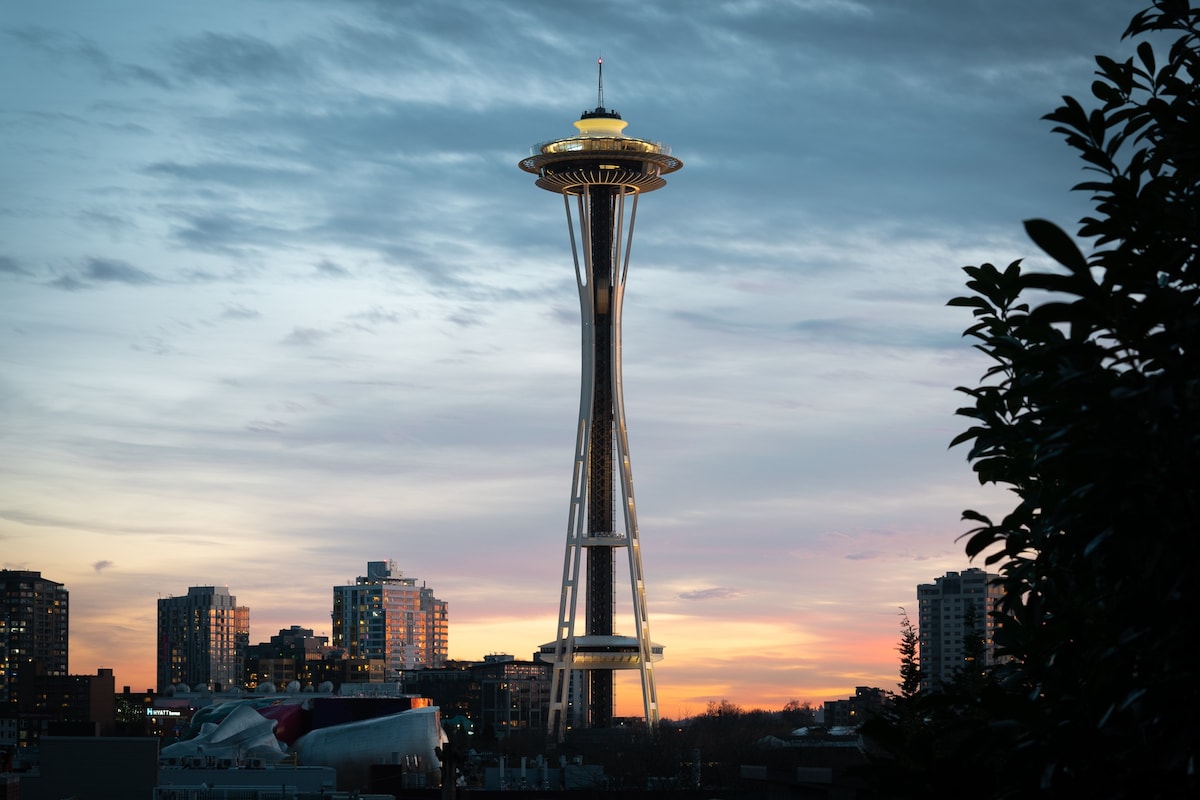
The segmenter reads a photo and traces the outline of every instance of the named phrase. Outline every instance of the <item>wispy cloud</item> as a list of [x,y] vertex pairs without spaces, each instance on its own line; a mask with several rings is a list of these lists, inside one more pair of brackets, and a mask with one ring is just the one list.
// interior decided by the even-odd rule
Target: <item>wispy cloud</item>
[[81,280],[77,276],[65,275],[54,279],[47,284],[53,287],[64,291],[73,292],[82,291],[91,288],[91,284]]
[[149,273],[122,260],[90,257],[85,260],[82,268],[72,273],[64,274],[49,282],[50,286],[67,291],[74,292],[97,288],[102,285],[122,284],[129,286],[147,286],[161,284],[161,280]]
[[737,589],[726,587],[713,587],[715,588],[702,589],[683,592],[678,595],[680,599],[692,601],[723,600],[735,599],[743,596],[743,592]]
[[330,278],[337,278],[337,279],[350,277],[351,273],[343,267],[329,260],[322,260],[316,265],[315,270],[319,276]]
[[13,258],[6,256],[0,256],[0,275],[17,276],[29,276],[32,274],[30,270],[24,268]]
[[281,189],[295,188],[312,179],[311,173],[294,167],[264,165],[260,163],[212,162],[189,164],[168,161],[151,164],[143,170],[148,175],[167,176],[195,184],[218,184],[240,188],[271,187]]
[[309,347],[322,343],[328,339],[333,335],[331,331],[314,328],[294,328],[283,340],[284,344],[291,346],[304,347]]
[[225,319],[235,319],[240,320],[257,319],[263,315],[257,310],[239,304],[235,305],[227,305],[221,313],[221,317]]
[[244,34],[222,34],[208,31],[200,35],[176,40],[173,44],[172,59],[177,78],[182,81],[208,80],[226,86],[259,85],[264,81],[301,78],[309,72],[308,64],[300,59],[292,57],[279,48],[261,38]]
[[103,49],[90,39],[40,26],[26,26],[3,29],[3,35],[14,43],[35,51],[53,62],[64,60],[86,65],[103,81],[121,84],[144,84],[163,89],[170,89],[170,83],[160,72],[142,65],[114,60]]
[[173,235],[181,243],[202,252],[236,256],[240,256],[261,248],[272,248],[285,249],[294,243],[296,234],[276,225],[269,224],[267,214],[253,214],[246,210],[234,213],[216,209],[210,211],[203,210],[174,209],[170,215],[176,222]]
[[140,286],[158,283],[158,279],[146,272],[123,261],[110,259],[96,258],[89,258],[81,274],[84,279],[97,282],[112,283],[121,283]]

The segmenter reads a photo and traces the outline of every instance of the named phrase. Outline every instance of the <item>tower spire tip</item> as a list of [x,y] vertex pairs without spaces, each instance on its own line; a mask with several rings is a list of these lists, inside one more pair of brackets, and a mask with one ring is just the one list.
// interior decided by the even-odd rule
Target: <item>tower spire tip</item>
[[583,119],[594,118],[609,118],[620,119],[620,115],[615,110],[605,108],[604,102],[603,81],[603,59],[600,55],[597,59],[598,72],[597,104],[594,110],[590,111],[585,111],[582,116]]
[[598,97],[597,110],[604,110],[603,87],[603,60],[601,55],[597,60],[598,66]]

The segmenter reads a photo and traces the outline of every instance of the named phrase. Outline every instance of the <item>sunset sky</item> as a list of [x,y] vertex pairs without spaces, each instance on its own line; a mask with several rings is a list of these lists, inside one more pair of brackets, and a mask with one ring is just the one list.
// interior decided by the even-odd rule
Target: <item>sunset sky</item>
[[[572,134],[571,122],[596,103],[596,58],[604,57],[605,101],[629,122],[628,135],[669,143],[685,167],[640,203],[625,305],[624,382],[652,638],[667,648],[656,674],[663,717],[700,713],[714,699],[762,709],[850,696],[857,685],[896,688],[900,607],[916,612],[916,584],[964,567],[962,509],[1003,512],[1008,494],[978,485],[954,436],[966,428],[955,386],[977,384],[987,365],[961,334],[971,316],[945,303],[964,291],[963,265],[1040,259],[1020,221],[1044,216],[1072,230],[1088,209],[1081,164],[1042,118],[1068,93],[1087,102],[1096,53],[1118,57],[1132,49],[1119,35],[1141,3],[1025,0],[756,0],[644,2],[260,0],[181,2],[65,0],[0,6],[0,567],[37,570],[70,589],[70,670],[115,669],[117,686],[154,687],[156,598],[221,584],[251,609],[252,643],[295,624],[329,635],[332,589],[388,558],[449,603],[451,658],[530,654],[555,634],[579,389],[579,313],[562,202],[516,166],[534,143]],[[617,712],[636,713],[641,697],[623,680]]]

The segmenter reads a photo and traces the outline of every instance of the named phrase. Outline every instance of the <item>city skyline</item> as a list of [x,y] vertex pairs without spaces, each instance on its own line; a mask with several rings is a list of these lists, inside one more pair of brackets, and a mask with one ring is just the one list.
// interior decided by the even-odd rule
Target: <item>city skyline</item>
[[[1047,263],[1023,234],[1022,219],[1044,216],[1071,230],[1088,209],[1082,166],[1042,119],[1066,93],[1087,101],[1096,53],[1123,58],[1121,31],[1140,3],[781,2],[556,4],[547,2],[402,4],[361,1],[216,2],[199,7],[118,0],[10,6],[0,12],[0,141],[0,414],[0,567],[38,571],[71,591],[71,674],[114,668],[118,686],[153,687],[156,600],[195,585],[227,586],[251,612],[252,643],[294,624],[330,634],[330,587],[351,583],[364,561],[392,559],[449,603],[449,657],[472,660],[495,651],[526,658],[554,633],[579,378],[578,307],[560,205],[513,167],[535,142],[568,135],[579,112],[595,103],[595,57],[604,56],[606,104],[621,110],[631,136],[667,141],[687,168],[640,210],[625,308],[624,374],[652,635],[666,650],[655,671],[663,717],[700,713],[711,700],[763,708],[849,697],[857,686],[895,687],[900,606],[916,609],[916,585],[971,565],[962,553],[963,508],[1003,513],[1008,495],[979,487],[954,437],[967,427],[954,386],[976,384],[988,365],[961,335],[971,316],[945,302],[964,292],[963,264]],[[619,683],[617,713],[637,712],[638,692]]]

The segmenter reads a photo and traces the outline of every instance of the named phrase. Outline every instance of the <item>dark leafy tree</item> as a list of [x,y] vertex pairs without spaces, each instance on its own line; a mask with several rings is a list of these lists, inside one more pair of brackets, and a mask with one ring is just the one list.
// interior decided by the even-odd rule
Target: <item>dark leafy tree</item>
[[817,708],[811,703],[792,699],[778,713],[779,718],[787,728],[793,730],[804,727],[816,725]]
[[1019,261],[1001,269],[988,264],[965,268],[971,293],[950,303],[973,311],[975,322],[966,332],[992,361],[980,386],[961,388],[972,403],[958,411],[973,423],[954,443],[970,445],[969,458],[980,482],[1007,487],[1016,505],[999,521],[970,510],[966,551],[999,571],[1004,594],[998,609],[997,652],[1006,659],[977,687],[955,679],[943,694],[920,699],[922,726],[907,732],[882,723],[872,734],[880,755],[881,795],[899,797],[946,790],[947,776],[970,772],[992,797],[1176,798],[1196,795],[1198,707],[1195,647],[1200,619],[1197,569],[1200,538],[1200,30],[1200,12],[1187,0],[1155,0],[1132,19],[1125,36],[1140,38],[1135,57],[1122,62],[1099,55],[1092,111],[1070,96],[1047,118],[1085,162],[1090,178],[1075,188],[1091,193],[1096,211],[1082,220],[1078,233],[1093,248],[1087,256],[1063,230],[1044,220],[1027,221],[1026,232],[1058,266],[1048,271],[1024,271]]
[[1185,0],[1158,0],[1131,20],[1126,36],[1174,36],[1161,67],[1150,40],[1139,43],[1136,57],[1123,62],[1100,56],[1092,93],[1100,105],[1091,112],[1070,96],[1049,118],[1095,176],[1075,188],[1091,192],[1097,213],[1082,220],[1079,236],[1094,240],[1094,252],[1086,257],[1064,231],[1044,220],[1026,222],[1027,233],[1062,269],[1024,272],[1018,262],[1002,270],[987,264],[966,269],[973,294],[950,302],[973,310],[977,322],[966,332],[993,361],[982,386],[961,389],[974,403],[958,411],[975,423],[954,442],[970,444],[969,457],[980,481],[1009,487],[1018,499],[1014,509],[997,522],[970,510],[963,516],[979,524],[968,536],[967,553],[999,567],[1004,589],[998,651],[1014,660],[999,673],[1017,703],[993,718],[1025,761],[1025,771],[1011,771],[1001,791],[1013,796],[1179,797],[1194,794],[1196,779],[1197,684],[1194,651],[1198,622],[1197,563],[1200,528],[1200,270],[1200,13]]

